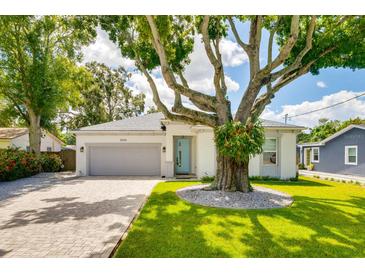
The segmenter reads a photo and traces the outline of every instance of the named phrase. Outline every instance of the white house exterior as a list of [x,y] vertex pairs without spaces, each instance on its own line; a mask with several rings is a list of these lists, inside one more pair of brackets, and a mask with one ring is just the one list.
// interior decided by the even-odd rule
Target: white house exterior
[[[81,128],[75,131],[76,137],[76,171],[80,176],[91,175],[121,175],[132,176],[139,175],[171,178],[177,175],[194,175],[199,178],[206,175],[214,176],[216,168],[216,154],[213,131],[210,127],[198,125],[190,125],[179,122],[166,120],[161,113],[155,113],[142,116]],[[271,121],[263,120],[267,140],[264,153],[253,158],[250,162],[249,171],[251,176],[270,176],[285,179],[296,177],[296,135],[304,128]]]
[[[29,150],[29,133],[27,128],[0,128],[0,148],[15,147],[25,150]],[[42,134],[41,143],[41,151],[44,152],[48,151],[51,152],[56,152],[61,151],[62,146],[63,142],[53,135],[48,132],[44,131]]]

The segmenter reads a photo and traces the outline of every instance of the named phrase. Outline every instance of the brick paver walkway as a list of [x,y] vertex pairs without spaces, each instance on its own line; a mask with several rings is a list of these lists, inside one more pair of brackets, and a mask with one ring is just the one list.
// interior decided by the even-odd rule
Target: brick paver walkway
[[111,177],[84,177],[65,180],[55,178],[39,177],[24,179],[12,182],[0,183],[0,257],[108,257],[125,231],[141,205],[159,179]]

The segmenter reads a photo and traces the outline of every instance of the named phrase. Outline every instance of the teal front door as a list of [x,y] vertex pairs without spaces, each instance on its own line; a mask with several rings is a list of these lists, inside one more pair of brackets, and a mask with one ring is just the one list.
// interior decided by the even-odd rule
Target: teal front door
[[190,172],[190,139],[186,138],[177,138],[175,144],[175,173],[178,174],[189,174]]

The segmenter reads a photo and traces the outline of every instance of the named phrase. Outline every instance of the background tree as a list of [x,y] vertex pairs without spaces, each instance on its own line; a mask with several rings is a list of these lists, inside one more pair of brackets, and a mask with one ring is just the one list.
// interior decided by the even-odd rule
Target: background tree
[[107,122],[122,119],[139,115],[144,112],[144,106],[145,94],[141,93],[136,95],[126,86],[128,75],[124,68],[112,69],[103,64],[93,62],[86,64],[86,69],[81,77],[83,77],[80,89],[80,97],[76,105],[73,110],[68,123],[70,128],[77,128]]
[[56,117],[59,110],[66,108],[66,99],[72,97],[73,85],[70,81],[70,77],[76,68],[74,63],[81,58],[80,51],[82,46],[88,44],[96,35],[94,17],[64,16],[1,16],[0,21],[0,92],[26,122],[29,128],[29,139],[31,152],[40,153],[41,127],[50,126],[52,120]]
[[154,106],[152,106],[148,108],[147,113],[147,114],[156,113],[160,111]]
[[[260,142],[253,142],[261,138],[257,123],[259,116],[280,89],[308,72],[316,74],[321,68],[336,67],[363,68],[365,64],[365,45],[364,41],[365,31],[365,19],[360,16],[201,16],[196,17],[182,16],[103,16],[100,21],[103,29],[107,31],[111,39],[118,44],[123,55],[134,60],[138,68],[145,76],[150,86],[156,106],[168,119],[181,121],[192,124],[203,124],[214,128],[216,133],[217,157],[217,172],[213,188],[229,191],[249,191],[248,167],[250,157],[261,150],[256,147],[251,147],[252,143],[260,147]],[[249,81],[233,118],[231,105],[227,97],[227,90],[220,46],[222,38],[226,36],[228,28],[230,28],[238,44],[248,55],[250,71]],[[194,32],[200,32],[207,56],[214,70],[213,80],[215,95],[209,95],[197,90],[190,88],[183,74],[184,68],[189,61],[188,55],[191,51]],[[161,101],[157,87],[151,75],[151,70],[160,66],[163,78],[175,95],[175,101],[171,110]],[[244,41],[243,37],[238,30],[239,22],[250,22],[248,41]],[[263,28],[270,33],[268,44],[263,48],[261,41]],[[186,97],[198,110],[186,107],[182,102],[182,96]],[[237,140],[240,148],[246,144],[245,155],[230,141]],[[267,63],[262,66],[260,52],[266,51]],[[279,53],[273,57],[273,47],[275,43],[279,46]],[[225,136],[238,136],[243,138],[230,138],[219,140]]]
[[0,127],[12,127],[18,125],[23,125],[21,124],[25,122],[19,116],[19,112],[14,105],[5,98],[0,94]]
[[319,120],[319,125],[316,126],[311,129],[309,133],[303,133],[299,134],[297,139],[298,143],[317,142],[321,141],[328,137],[352,124],[357,125],[365,125],[365,119],[362,119],[358,117],[354,118],[355,119],[350,118],[350,119],[342,122],[338,120],[333,120],[323,119],[323,118]]

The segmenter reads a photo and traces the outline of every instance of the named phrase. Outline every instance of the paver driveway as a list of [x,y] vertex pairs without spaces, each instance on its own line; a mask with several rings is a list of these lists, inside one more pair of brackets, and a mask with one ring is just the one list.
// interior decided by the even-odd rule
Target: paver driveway
[[125,231],[145,199],[150,193],[154,185],[161,180],[157,178],[100,177],[83,177],[64,180],[57,179],[53,176],[39,176],[0,184],[0,257],[108,257]]

